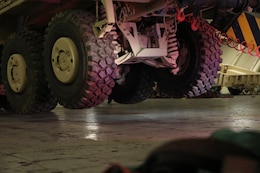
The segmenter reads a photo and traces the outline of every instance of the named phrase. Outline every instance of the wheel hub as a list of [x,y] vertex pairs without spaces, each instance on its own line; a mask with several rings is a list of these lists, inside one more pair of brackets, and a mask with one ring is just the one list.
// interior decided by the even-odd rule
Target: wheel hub
[[79,63],[78,65],[79,61],[78,52],[76,46],[73,41],[70,38],[64,37],[58,39],[55,43],[53,47],[51,59],[52,61],[52,67],[55,75],[59,81],[65,84],[68,84],[72,82],[76,77],[78,69]]
[[24,58],[21,54],[14,54],[10,56],[10,57],[7,64],[7,74],[8,82],[12,90],[17,93],[21,93],[24,91],[26,84],[27,80],[26,69],[27,69],[26,64]]

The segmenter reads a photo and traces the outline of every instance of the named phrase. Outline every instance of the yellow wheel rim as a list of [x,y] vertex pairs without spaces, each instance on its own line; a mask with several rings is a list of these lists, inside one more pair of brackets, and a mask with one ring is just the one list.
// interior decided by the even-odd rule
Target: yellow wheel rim
[[60,37],[55,43],[52,50],[52,54],[51,59],[52,63],[52,67],[55,75],[59,81],[65,84],[68,84],[74,81],[76,77],[78,71],[79,61],[78,52],[76,46],[73,41],[69,38],[65,37]]
[[21,54],[14,54],[10,56],[10,57],[7,64],[7,74],[8,82],[12,90],[17,93],[22,93],[24,90],[26,86],[27,81],[26,68],[27,70],[26,64],[24,58]]

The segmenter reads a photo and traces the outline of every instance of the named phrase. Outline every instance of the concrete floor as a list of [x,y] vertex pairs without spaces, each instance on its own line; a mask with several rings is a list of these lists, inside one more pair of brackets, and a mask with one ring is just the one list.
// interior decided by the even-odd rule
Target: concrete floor
[[105,103],[95,108],[80,110],[70,110],[59,106],[51,112],[37,115],[19,115],[7,113],[3,111],[0,112],[0,173],[17,173],[21,172],[36,173],[66,173],[75,172],[94,173],[101,173],[111,163],[120,163],[126,166],[135,166],[141,164],[151,150],[167,141],[183,138],[194,138],[207,137],[214,131],[221,128],[229,128],[233,130],[242,130],[247,129],[260,130],[260,96],[237,96],[233,98],[197,99],[150,99],[142,103],[133,105],[120,105],[116,103],[109,104]]

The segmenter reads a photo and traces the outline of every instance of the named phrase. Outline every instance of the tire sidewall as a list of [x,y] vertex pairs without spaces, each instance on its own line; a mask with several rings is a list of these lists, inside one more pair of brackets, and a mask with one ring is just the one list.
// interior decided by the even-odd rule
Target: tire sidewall
[[[201,61],[201,54],[200,52],[201,50],[199,42],[200,38],[199,38],[197,33],[191,30],[190,26],[186,23],[181,23],[178,29],[177,35],[177,39],[178,37],[184,40],[185,43],[188,48],[189,52],[188,55],[188,59],[189,63],[187,69],[182,74],[178,75],[178,74],[173,76],[173,80],[176,81],[176,85],[175,83],[176,88],[180,89],[188,85],[189,84],[194,82],[198,73]],[[192,87],[188,88],[191,89],[191,88]]]
[[[29,101],[34,98],[34,94],[31,93],[34,92],[34,84],[35,78],[34,69],[28,67],[34,67],[31,65],[33,58],[32,56],[38,56],[36,55],[31,53],[31,51],[26,41],[26,40],[16,37],[8,41],[4,47],[2,61],[2,76],[5,89],[8,100],[15,109],[25,107],[27,106],[22,106],[27,104],[27,101]],[[26,70],[27,80],[26,85],[22,93],[18,93],[14,92],[9,84],[7,77],[7,66],[10,56],[17,53],[22,55],[24,59],[27,68]]]
[[155,77],[158,83],[158,88],[163,92],[172,96],[177,97],[183,97],[186,93],[188,91],[192,89],[192,83],[196,82],[196,76],[197,76],[200,69],[201,57],[201,50],[199,41],[200,39],[198,36],[197,32],[192,31],[190,27],[187,23],[180,23],[178,27],[177,36],[178,39],[182,39],[188,47],[189,51],[188,56],[189,62],[188,66],[186,70],[180,74],[174,75],[170,72],[170,69],[160,69],[156,70],[156,77]]
[[[68,20],[64,20],[64,18],[60,18],[59,20],[56,20],[54,24],[48,28],[48,33],[46,37],[45,44],[45,49],[44,54],[45,60],[45,67],[47,75],[47,79],[50,83],[51,87],[58,98],[64,98],[61,100],[68,100],[72,103],[74,98],[76,102],[84,93],[78,91],[85,87],[84,87],[87,76],[87,55],[85,42],[82,37],[83,37],[76,25],[72,22]],[[52,66],[51,58],[52,50],[54,44],[60,37],[67,37],[71,39],[75,44],[78,51],[79,61],[78,71],[75,80],[68,84],[64,84],[59,81],[55,75]]]

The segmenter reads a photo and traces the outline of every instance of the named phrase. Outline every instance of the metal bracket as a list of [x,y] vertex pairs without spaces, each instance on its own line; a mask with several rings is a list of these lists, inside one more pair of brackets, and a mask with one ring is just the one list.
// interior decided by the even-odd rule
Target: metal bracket
[[127,39],[128,40],[132,50],[132,53],[127,53],[127,54],[120,57],[115,60],[117,64],[120,64],[127,61],[128,60],[133,57],[163,57],[167,56],[167,43],[168,45],[167,38],[167,32],[162,33],[161,30],[162,28],[166,29],[164,24],[156,24],[156,30],[158,42],[158,47],[156,48],[152,48],[144,47],[144,42],[143,44],[137,29],[136,23],[130,22],[126,22],[122,23],[118,22],[117,24],[119,28],[124,35]]
[[98,38],[103,38],[106,34],[107,33],[111,31],[115,23],[115,14],[114,10],[113,1],[111,0],[101,0],[101,1],[104,6],[106,13],[106,19],[100,20],[102,21],[97,21],[93,26],[93,30],[95,34]]

